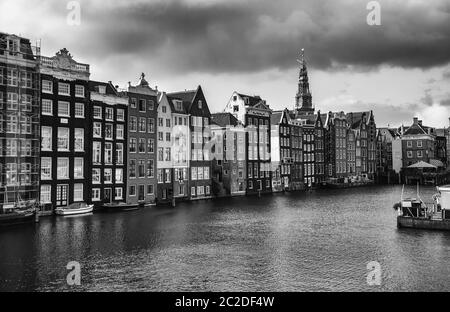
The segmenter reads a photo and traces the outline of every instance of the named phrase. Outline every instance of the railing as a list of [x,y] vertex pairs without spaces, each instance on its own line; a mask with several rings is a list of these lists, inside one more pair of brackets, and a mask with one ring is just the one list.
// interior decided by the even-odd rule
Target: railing
[[[49,57],[41,56],[39,57],[40,61],[40,64],[46,66],[54,68],[55,68],[59,67],[55,64],[54,59],[55,58]],[[74,62],[69,66],[71,70],[85,72],[89,72],[89,66],[88,64],[78,63]]]

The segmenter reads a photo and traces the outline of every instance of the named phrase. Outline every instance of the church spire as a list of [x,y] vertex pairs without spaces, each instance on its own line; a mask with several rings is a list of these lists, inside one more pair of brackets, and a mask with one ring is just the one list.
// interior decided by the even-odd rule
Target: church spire
[[304,54],[304,48],[301,51],[301,59],[296,61],[300,64],[299,74],[298,89],[296,96],[295,110],[300,113],[314,113],[314,109],[312,105],[312,96],[309,87],[309,83],[306,62]]

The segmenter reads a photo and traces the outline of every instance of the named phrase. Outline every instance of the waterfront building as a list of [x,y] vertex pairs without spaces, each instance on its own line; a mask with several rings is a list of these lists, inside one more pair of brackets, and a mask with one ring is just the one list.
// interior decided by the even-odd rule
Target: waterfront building
[[251,96],[243,94],[234,91],[224,110],[234,115],[245,127],[247,133],[245,143],[246,149],[246,163],[247,173],[246,194],[272,193],[272,183],[271,158],[270,121],[272,112],[265,100],[258,96]]
[[284,109],[283,111],[273,111],[271,117],[271,159],[272,181],[272,192],[279,192],[291,189],[291,179],[293,172],[293,159],[291,151],[291,134],[290,117],[288,109]]
[[174,180],[172,147],[173,143],[172,130],[173,125],[172,114],[172,103],[168,100],[167,95],[164,93],[159,95],[157,113],[157,135],[158,139],[157,148],[157,203],[167,203],[172,201],[173,197],[173,180]]
[[393,173],[393,157],[392,142],[400,136],[396,128],[377,128],[377,142],[378,146],[377,155],[377,173],[379,182],[384,181],[390,183],[395,176]]
[[303,138],[302,142],[303,144],[302,148],[303,154],[303,167],[304,185],[309,188],[313,187],[316,184],[315,175],[315,123],[309,119],[304,119],[302,126],[303,134]]
[[115,86],[110,82],[104,82],[90,81],[89,86],[92,114],[86,117],[87,122],[92,126],[92,133],[88,140],[91,144],[92,158],[89,162],[92,168],[91,173],[92,188],[90,190],[92,203],[97,206],[118,202],[124,202],[126,199],[127,182],[126,177],[128,126],[128,98],[119,92]]
[[[0,213],[14,207],[18,202],[25,201],[30,203],[39,201],[39,172],[40,121],[39,108],[40,104],[39,73],[38,69],[39,47],[33,51],[33,47],[28,39],[0,32],[0,208]],[[48,203],[51,198],[45,198]]]
[[196,90],[192,90],[172,93],[168,93],[168,97],[181,100],[185,110],[190,116],[189,129],[190,127],[190,154],[189,165],[190,171],[189,188],[188,192],[190,200],[204,199],[212,197],[211,184],[211,172],[210,143],[211,135],[210,130],[211,114],[206,99],[200,85]]
[[347,127],[346,132],[347,130],[346,139],[346,145],[347,149],[346,153],[347,159],[347,172],[349,179],[353,180],[356,179],[356,137],[357,135],[355,130]]
[[327,179],[330,180],[338,179],[338,182],[344,182],[344,180],[347,176],[347,120],[344,112],[329,112],[327,118],[325,126],[327,134]]
[[168,96],[164,92],[161,100],[162,104],[167,102],[171,107],[172,115],[172,164],[174,173],[173,184],[173,198],[180,200],[184,200],[189,198],[189,171],[191,148],[190,122],[189,113],[186,106],[183,104],[183,100]]
[[157,90],[150,87],[143,72],[138,84],[134,86],[129,83],[128,89],[124,94],[129,98],[128,115],[128,136],[127,157],[128,163],[127,182],[128,188],[126,196],[127,203],[132,204],[151,205],[155,204],[156,194],[156,183],[157,181],[155,171],[156,163],[157,135],[156,127],[157,109]]
[[89,80],[90,73],[89,65],[80,63],[74,60],[72,56],[66,49],[62,49],[52,57],[40,56],[41,104],[41,112],[40,116],[41,128],[41,179],[40,194],[41,202],[51,209],[68,205],[75,202],[91,203],[91,150],[92,124],[89,119],[93,112],[90,103]]
[[219,197],[226,196],[241,196],[246,194],[246,185],[245,148],[244,144],[245,140],[245,129],[241,123],[230,113],[217,113],[212,115],[211,129],[212,137],[212,190],[214,195]]
[[[292,162],[291,169],[291,178],[290,190],[299,190],[304,189],[303,170],[303,145],[302,141],[303,137],[303,133],[302,122],[296,119],[290,118],[290,131],[291,143],[290,141],[291,149]],[[292,111],[291,114],[292,117]]]

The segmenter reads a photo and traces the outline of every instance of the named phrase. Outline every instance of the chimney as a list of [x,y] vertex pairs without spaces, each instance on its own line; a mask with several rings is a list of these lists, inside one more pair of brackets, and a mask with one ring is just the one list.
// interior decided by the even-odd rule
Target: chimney
[[404,127],[402,123],[400,133],[402,136],[404,133]]
[[418,123],[421,127],[422,125],[422,120],[418,120]]
[[413,124],[416,125],[418,124],[418,117],[414,117],[413,120]]

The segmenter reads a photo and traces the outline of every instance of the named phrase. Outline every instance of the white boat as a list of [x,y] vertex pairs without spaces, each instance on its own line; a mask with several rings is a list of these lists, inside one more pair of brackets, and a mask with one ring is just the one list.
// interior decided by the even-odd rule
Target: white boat
[[56,215],[68,215],[85,214],[92,213],[94,205],[88,205],[85,203],[74,203],[66,207],[60,207],[55,210]]

